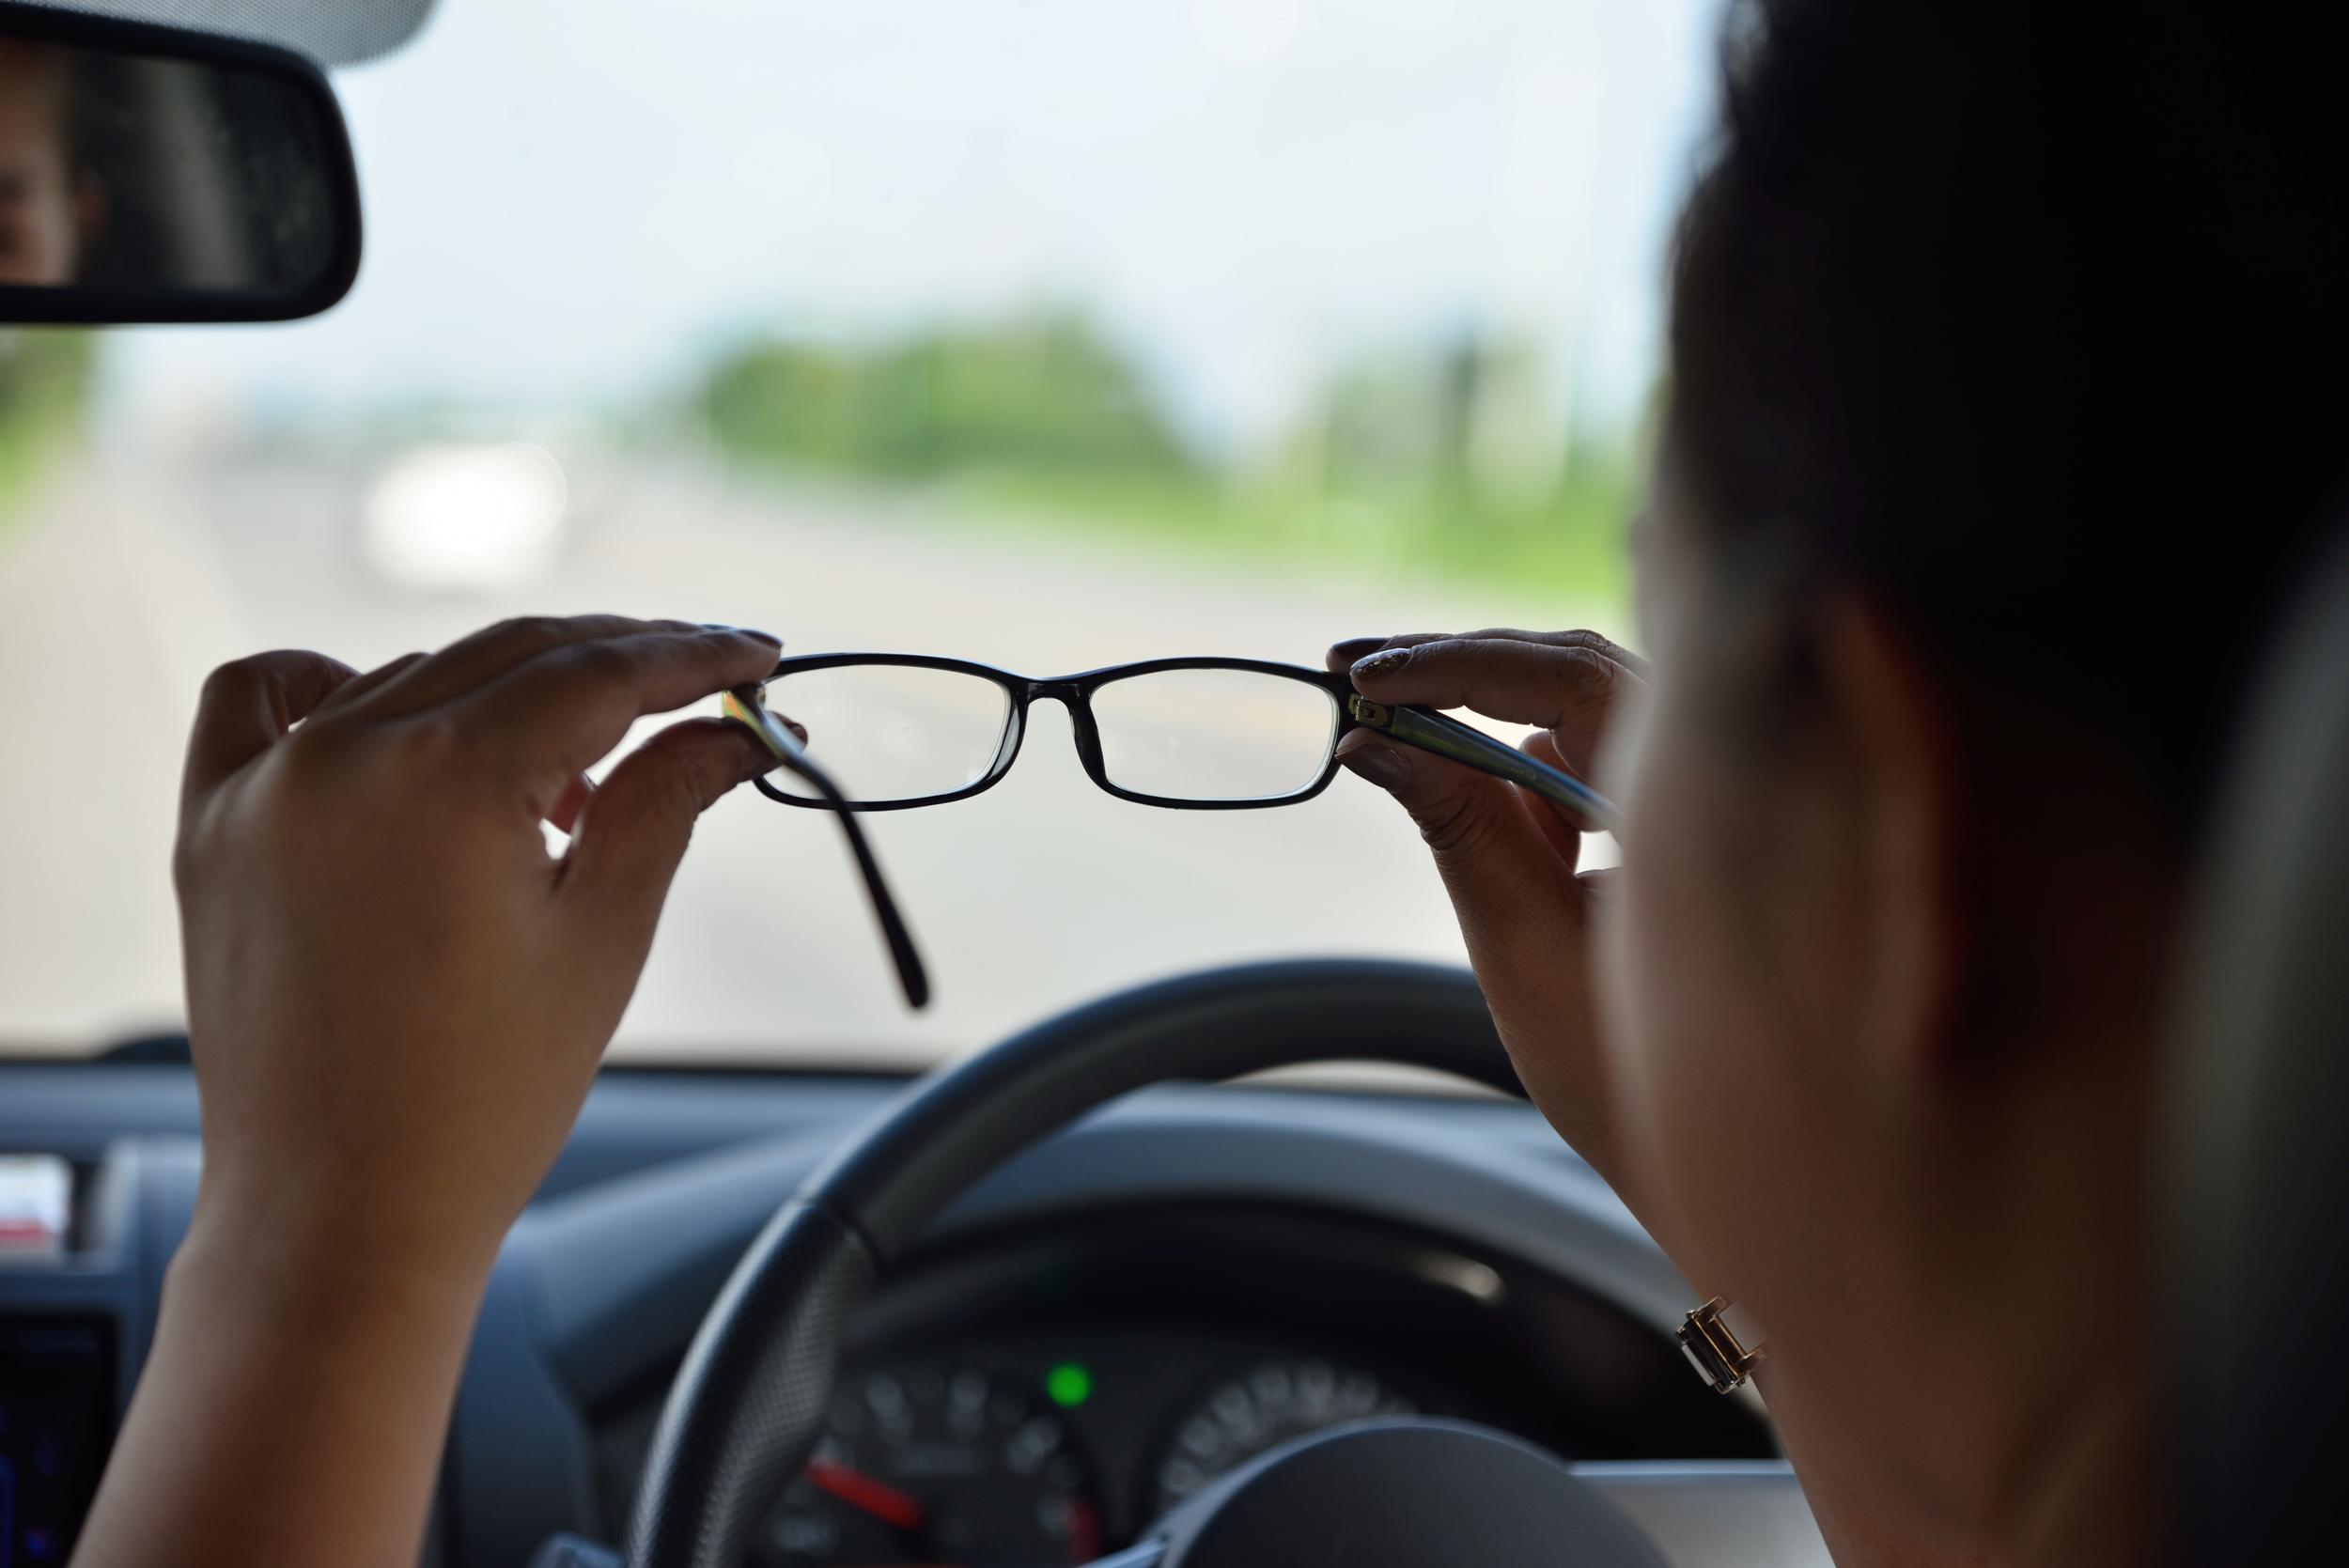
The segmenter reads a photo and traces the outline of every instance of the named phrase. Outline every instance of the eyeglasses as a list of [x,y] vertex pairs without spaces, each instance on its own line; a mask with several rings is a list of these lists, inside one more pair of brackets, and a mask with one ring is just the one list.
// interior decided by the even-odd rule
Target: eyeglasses
[[1277,662],[1222,658],[1168,659],[1038,680],[967,660],[919,655],[858,653],[796,657],[780,661],[765,685],[763,701],[805,726],[810,737],[803,753],[839,784],[839,800],[807,772],[757,779],[759,791],[781,803],[860,812],[906,809],[966,799],[1000,783],[1018,756],[1032,706],[1056,700],[1069,712],[1079,761],[1097,786],[1120,799],[1174,810],[1254,809],[1300,803],[1321,794],[1336,773],[1335,744],[1349,729],[1363,727],[1502,777],[1555,800],[1595,828],[1612,828],[1614,808],[1587,785],[1505,743],[1432,710],[1374,704],[1355,693],[1348,675]]
[[[723,711],[760,737],[779,766],[754,782],[761,793],[782,803],[837,812],[911,1007],[925,1006],[929,992],[924,965],[854,814],[937,804],[979,794],[1001,780],[1016,760],[1033,704],[1060,701],[1070,714],[1080,761],[1096,784],[1115,797],[1148,805],[1194,810],[1262,808],[1298,803],[1321,794],[1336,773],[1335,744],[1351,728],[1366,728],[1516,783],[1561,804],[1593,828],[1612,829],[1614,806],[1579,780],[1483,733],[1427,708],[1374,704],[1352,691],[1350,676],[1275,662],[1231,659],[1161,659],[1039,681],[967,660],[903,654],[832,654],[785,659],[763,685],[729,690]],[[770,706],[787,711],[810,735],[804,744],[776,719]]]

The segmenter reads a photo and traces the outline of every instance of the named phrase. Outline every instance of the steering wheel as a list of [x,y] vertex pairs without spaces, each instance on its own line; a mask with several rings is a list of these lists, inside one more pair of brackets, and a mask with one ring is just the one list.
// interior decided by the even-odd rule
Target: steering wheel
[[[1063,1014],[914,1084],[801,1186],[750,1246],[703,1321],[668,1398],[642,1482],[627,1560],[636,1568],[739,1568],[770,1499],[804,1465],[820,1434],[850,1317],[937,1213],[1005,1159],[1088,1110],[1138,1088],[1171,1079],[1211,1080],[1321,1059],[1375,1060],[1427,1066],[1522,1094],[1472,977],[1453,968],[1372,961],[1319,960],[1243,966],[1143,986]],[[1368,1421],[1307,1437],[1260,1457],[1191,1499],[1100,1568],[1255,1568],[1340,1560],[1353,1568],[1418,1568],[1426,1562],[1541,1560],[1556,1564],[1661,1565],[1637,1529],[1548,1453],[1499,1432],[1455,1421]]]

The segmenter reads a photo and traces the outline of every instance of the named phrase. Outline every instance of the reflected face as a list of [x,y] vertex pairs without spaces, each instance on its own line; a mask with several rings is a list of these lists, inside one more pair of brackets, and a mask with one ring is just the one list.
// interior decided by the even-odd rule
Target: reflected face
[[64,285],[74,278],[81,247],[81,208],[67,132],[69,83],[61,61],[54,51],[30,44],[0,43],[0,285]]

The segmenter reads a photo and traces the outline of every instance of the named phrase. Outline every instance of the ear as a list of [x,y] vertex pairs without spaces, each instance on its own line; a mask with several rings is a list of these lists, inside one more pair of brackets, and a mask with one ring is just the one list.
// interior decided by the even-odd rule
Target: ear
[[1966,940],[1958,862],[1960,782],[1947,700],[1878,606],[1858,593],[1839,592],[1823,604],[1814,651],[1823,714],[1834,737],[1853,812],[1849,824],[1861,871],[1853,890],[1863,905],[1854,924],[1864,951],[1854,955],[1859,988],[1854,1000],[1863,1067],[1894,1094],[1947,1068],[1958,1048],[1958,986]]

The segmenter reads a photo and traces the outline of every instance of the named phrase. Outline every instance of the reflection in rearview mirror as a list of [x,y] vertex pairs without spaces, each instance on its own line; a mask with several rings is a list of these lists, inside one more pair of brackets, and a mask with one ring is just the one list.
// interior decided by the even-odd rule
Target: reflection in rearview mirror
[[313,67],[283,52],[200,34],[0,6],[0,321],[142,321],[286,318],[322,310],[347,290],[357,261],[357,210],[348,144],[331,92]]

